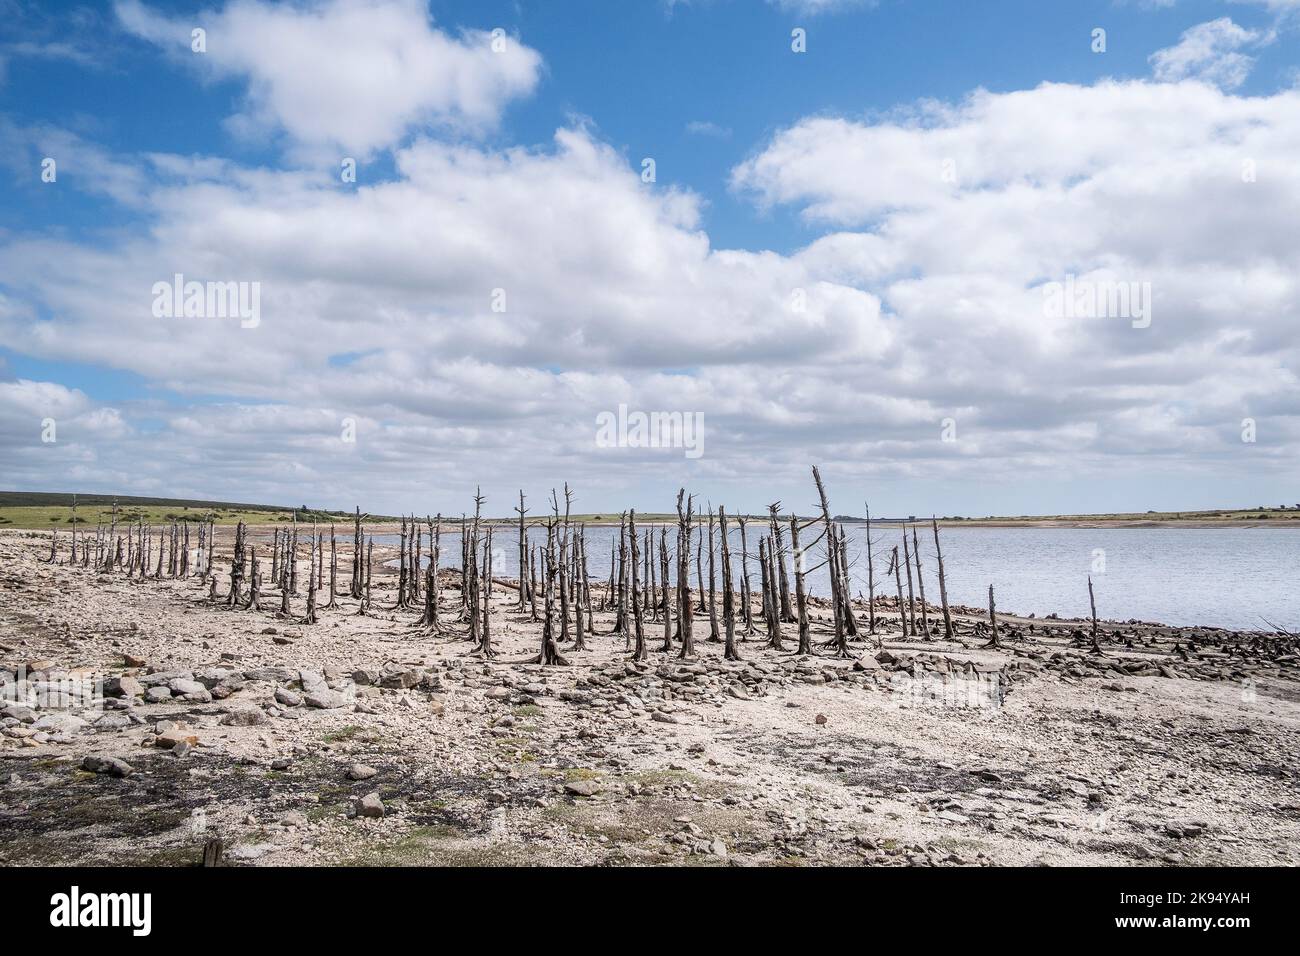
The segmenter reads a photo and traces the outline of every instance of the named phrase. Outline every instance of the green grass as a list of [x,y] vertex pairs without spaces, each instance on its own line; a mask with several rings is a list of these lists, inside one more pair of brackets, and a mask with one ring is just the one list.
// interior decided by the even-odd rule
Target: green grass
[[[219,524],[236,524],[241,521],[251,525],[281,524],[292,522],[294,507],[197,500],[77,494],[77,527],[92,532],[98,522],[111,523],[115,500],[119,526],[140,520],[156,525],[179,521],[199,522],[212,519]],[[0,526],[27,529],[48,528],[71,529],[73,522],[72,493],[0,492]],[[299,522],[345,525],[353,518],[350,512],[300,508],[296,510]],[[391,516],[368,515],[367,522],[399,521]]]

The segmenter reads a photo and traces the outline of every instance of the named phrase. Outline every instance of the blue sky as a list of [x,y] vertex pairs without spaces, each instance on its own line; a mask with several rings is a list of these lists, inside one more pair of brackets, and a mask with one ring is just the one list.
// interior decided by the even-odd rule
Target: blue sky
[[[1298,36],[1292,0],[1079,2],[728,0],[529,3],[351,0],[316,2],[35,4],[0,0],[0,172],[9,182],[0,223],[1,486],[276,499],[340,506],[367,493],[385,510],[435,508],[480,467],[505,489],[586,483],[593,507],[660,507],[678,482],[746,508],[800,493],[807,464],[822,461],[853,498],[878,497],[885,511],[972,513],[1177,508],[1287,501],[1297,439],[1292,290],[1295,243],[1281,232],[1296,182],[1280,172],[1292,142]],[[1047,328],[1025,309],[1025,290],[1072,273],[1153,283],[1163,318],[1140,340],[1106,327]],[[263,329],[150,326],[148,288],[178,271],[262,284],[269,305]],[[698,411],[715,424],[698,463],[643,449],[591,448],[592,417],[622,400],[635,408]],[[1205,212],[1206,174],[1230,188],[1244,160],[1279,170],[1243,203]],[[932,156],[979,172],[951,195],[915,178]],[[779,311],[792,289],[812,290],[812,313],[791,324]],[[424,484],[391,473],[433,455],[448,459]],[[498,282],[516,293],[507,319],[481,306]],[[511,49],[495,60],[479,56],[490,30],[504,28]],[[67,421],[57,448],[39,447],[39,420]],[[336,450],[338,421],[356,419],[362,439]],[[210,30],[204,55],[184,48],[193,24]],[[358,183],[336,182],[343,156],[359,158]],[[1138,229],[1116,219],[1138,202],[1147,209]],[[40,181],[40,159],[59,159],[57,183]],[[933,444],[946,419],[957,422],[957,443]],[[1252,443],[1239,440],[1245,418],[1266,422]],[[654,158],[656,182],[638,182],[642,158]],[[340,108],[312,93],[341,83]],[[807,53],[791,52],[793,28],[807,30]],[[1090,49],[1095,27],[1106,29],[1105,53]]]

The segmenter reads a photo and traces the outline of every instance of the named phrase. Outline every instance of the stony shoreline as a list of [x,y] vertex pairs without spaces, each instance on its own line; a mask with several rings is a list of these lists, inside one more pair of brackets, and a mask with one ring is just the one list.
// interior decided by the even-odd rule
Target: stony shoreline
[[[416,613],[395,609],[391,576],[379,575],[371,615],[344,596],[314,624],[212,604],[198,579],[145,580],[47,562],[48,538],[0,530],[0,680],[51,684],[85,674],[105,679],[103,705],[85,712],[47,711],[9,701],[0,714],[0,864],[196,864],[207,841],[220,837],[229,864],[630,865],[804,864],[929,865],[1126,864],[1273,865],[1300,860],[1300,661],[1292,639],[1106,621],[1103,654],[1089,653],[1078,622],[1002,617],[1002,648],[987,648],[985,623],[970,609],[957,609],[955,641],[904,639],[889,601],[877,601],[880,634],[853,642],[849,659],[773,650],[755,635],[738,643],[742,661],[726,661],[698,617],[695,659],[684,661],[651,648],[648,661],[632,662],[610,612],[596,610],[587,650],[564,649],[568,667],[518,663],[536,653],[539,626],[503,585],[490,598],[496,658],[477,657],[453,618],[438,635],[415,626]],[[812,600],[816,644],[829,637],[829,607]],[[458,602],[456,574],[447,572],[445,599]]]

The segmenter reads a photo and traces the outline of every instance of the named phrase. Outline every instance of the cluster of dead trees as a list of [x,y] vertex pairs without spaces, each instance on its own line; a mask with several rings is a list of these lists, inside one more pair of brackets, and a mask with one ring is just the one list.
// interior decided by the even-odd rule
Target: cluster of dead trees
[[[460,567],[446,569],[460,593],[454,607],[444,607],[441,583],[443,516],[403,516],[398,537],[396,599],[389,612],[419,612],[415,625],[432,635],[454,630],[482,657],[494,658],[490,604],[497,587],[517,591],[517,610],[542,624],[536,664],[566,664],[564,650],[582,651],[596,631],[595,611],[613,612],[612,636],[621,636],[633,660],[644,660],[657,639],[660,652],[694,657],[697,615],[708,620],[708,641],[722,643],[727,660],[740,660],[739,644],[752,639],[774,650],[814,654],[810,609],[809,576],[825,568],[830,585],[830,636],[819,645],[838,657],[850,657],[849,643],[866,633],[882,640],[877,618],[877,555],[880,547],[867,509],[864,555],[851,555],[845,524],[833,517],[822,475],[812,468],[818,501],[814,514],[801,517],[772,502],[765,517],[729,516],[724,506],[699,510],[695,498],[679,490],[676,526],[639,527],[636,511],[624,511],[610,552],[609,579],[593,593],[585,527],[571,518],[573,493],[566,483],[562,497],[552,490],[548,516],[529,522],[524,492],[517,507],[518,580],[494,577],[495,538],[508,529],[483,518],[484,495],[476,491],[473,514],[459,517]],[[374,542],[358,506],[353,521],[350,581],[340,589],[337,529],[300,526],[296,510],[288,527],[272,529],[269,581],[243,521],[235,528],[225,592],[220,594],[214,564],[216,528],[211,516],[199,521],[194,538],[189,520],[155,528],[140,520],[119,528],[116,504],[107,527],[101,520],[92,540],[77,531],[75,499],[70,563],[142,578],[199,578],[209,586],[209,600],[230,609],[261,610],[269,592],[279,591],[279,617],[315,625],[322,611],[338,609],[341,597],[351,597],[358,615],[373,613]],[[889,547],[884,588],[892,575],[897,613],[903,634],[924,641],[955,637],[939,527],[931,520],[941,619],[932,622],[917,524],[902,524],[900,544]],[[865,621],[853,611],[851,568],[864,556],[866,571]],[[989,585],[989,647],[1000,647],[993,588]],[[1092,648],[1100,652],[1092,580]],[[58,561],[58,532],[51,540],[50,563]],[[296,612],[292,601],[305,591],[305,610]],[[529,529],[544,529],[544,540],[530,540]],[[739,551],[730,529],[738,530]]]
[[[171,521],[169,525],[154,526],[139,518],[132,522],[120,522],[117,504],[113,504],[108,524],[98,520],[92,539],[88,532],[79,532],[76,501],[74,496],[68,565],[106,572],[119,571],[134,579],[185,579],[197,574],[206,578],[210,572],[215,523],[210,515],[197,520]],[[60,563],[60,539],[57,529],[53,532],[47,564]]]

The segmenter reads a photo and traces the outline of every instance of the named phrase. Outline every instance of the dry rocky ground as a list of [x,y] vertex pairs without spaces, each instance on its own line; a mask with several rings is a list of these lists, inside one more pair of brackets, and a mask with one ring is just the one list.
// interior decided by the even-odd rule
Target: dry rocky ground
[[[620,864],[761,865],[1286,864],[1300,861],[1300,666],[1294,647],[1258,636],[1109,622],[1103,656],[1071,640],[1078,623],[1006,617],[1001,650],[985,650],[985,624],[965,608],[955,642],[904,640],[891,610],[880,610],[881,638],[855,642],[853,659],[803,658],[766,648],[756,636],[740,644],[743,663],[725,663],[705,616],[696,618],[698,657],[689,662],[653,649],[649,662],[633,665],[608,613],[596,612],[597,636],[563,668],[517,663],[536,653],[540,629],[505,586],[493,596],[494,661],[473,656],[458,623],[433,636],[414,626],[415,612],[394,611],[390,580],[367,617],[347,598],[313,625],[277,619],[278,595],[261,612],[214,607],[198,579],[153,581],[47,563],[48,535],[0,531],[0,864],[195,864],[207,839],[221,837],[230,864]],[[106,680],[103,705],[79,710],[32,708],[25,697],[83,674]],[[460,603],[453,573],[446,575],[445,619]],[[813,636],[826,639],[828,609],[818,606]],[[662,642],[662,624],[649,623],[650,648]]]

